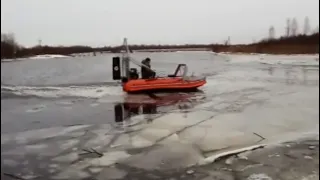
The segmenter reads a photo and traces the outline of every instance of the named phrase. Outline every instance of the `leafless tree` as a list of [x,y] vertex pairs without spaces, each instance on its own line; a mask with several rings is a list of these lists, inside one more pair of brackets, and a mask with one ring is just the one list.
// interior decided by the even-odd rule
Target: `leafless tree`
[[38,39],[38,46],[41,47],[42,45],[42,39]]
[[19,47],[15,39],[15,37],[14,33],[10,33],[12,32],[8,33],[1,33],[1,42],[2,42],[12,47],[12,54],[15,56],[16,53],[18,48],[19,48]]
[[1,42],[3,42],[7,43],[11,45],[13,45],[17,42],[15,42],[15,38],[13,33],[2,33],[1,36]]
[[310,22],[308,17],[305,17],[304,22],[304,28],[303,33],[304,35],[308,35],[310,32]]
[[269,29],[269,39],[274,39],[275,37],[275,29],[272,25]]
[[256,39],[254,37],[252,40],[252,43],[256,43]]
[[294,36],[298,35],[298,24],[296,18],[293,18],[291,24],[291,35]]

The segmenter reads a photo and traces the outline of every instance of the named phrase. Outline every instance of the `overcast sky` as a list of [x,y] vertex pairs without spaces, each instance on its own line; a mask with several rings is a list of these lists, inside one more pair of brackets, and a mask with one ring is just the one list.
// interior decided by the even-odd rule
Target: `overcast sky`
[[129,44],[174,44],[197,43],[221,43],[231,35],[231,43],[250,43],[254,39],[258,40],[268,36],[268,30],[271,24],[275,27],[277,36],[283,35],[287,18],[297,17],[301,31],[305,16],[310,17],[310,24],[314,29],[319,23],[319,0],[1,0],[1,32],[13,32],[20,44],[27,46],[34,46],[41,38],[42,44],[57,45],[74,45],[78,44],[94,46],[115,45],[121,44],[123,37],[127,37]]

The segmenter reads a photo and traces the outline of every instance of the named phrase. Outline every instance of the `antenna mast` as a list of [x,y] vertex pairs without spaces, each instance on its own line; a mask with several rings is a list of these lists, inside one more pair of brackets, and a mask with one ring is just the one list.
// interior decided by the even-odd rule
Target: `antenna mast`
[[130,58],[129,53],[130,53],[127,41],[127,38],[124,38],[123,45],[121,49],[123,50],[122,53],[122,59],[121,64],[122,62],[122,67],[123,77],[129,77],[130,62]]

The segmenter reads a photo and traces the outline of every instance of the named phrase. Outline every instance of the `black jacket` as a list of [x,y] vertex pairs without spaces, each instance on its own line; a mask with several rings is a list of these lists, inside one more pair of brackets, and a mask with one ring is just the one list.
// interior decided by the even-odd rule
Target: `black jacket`
[[[141,73],[142,79],[147,79],[153,76],[154,73],[148,69],[142,66],[141,69]],[[145,60],[144,59],[141,63],[144,65],[145,65],[151,69],[151,65]]]

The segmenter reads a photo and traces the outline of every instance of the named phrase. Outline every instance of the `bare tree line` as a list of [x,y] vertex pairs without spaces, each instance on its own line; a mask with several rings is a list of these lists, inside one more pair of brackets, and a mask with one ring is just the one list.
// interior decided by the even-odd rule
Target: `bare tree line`
[[[310,23],[309,17],[306,16],[304,19],[303,28],[300,33],[299,30],[299,26],[298,22],[296,18],[287,18],[286,22],[285,31],[285,37],[289,37],[301,35],[310,35],[312,34],[319,33],[319,26],[312,30]],[[274,26],[270,26],[269,31],[269,39],[273,39],[277,36],[275,34],[275,30]]]

